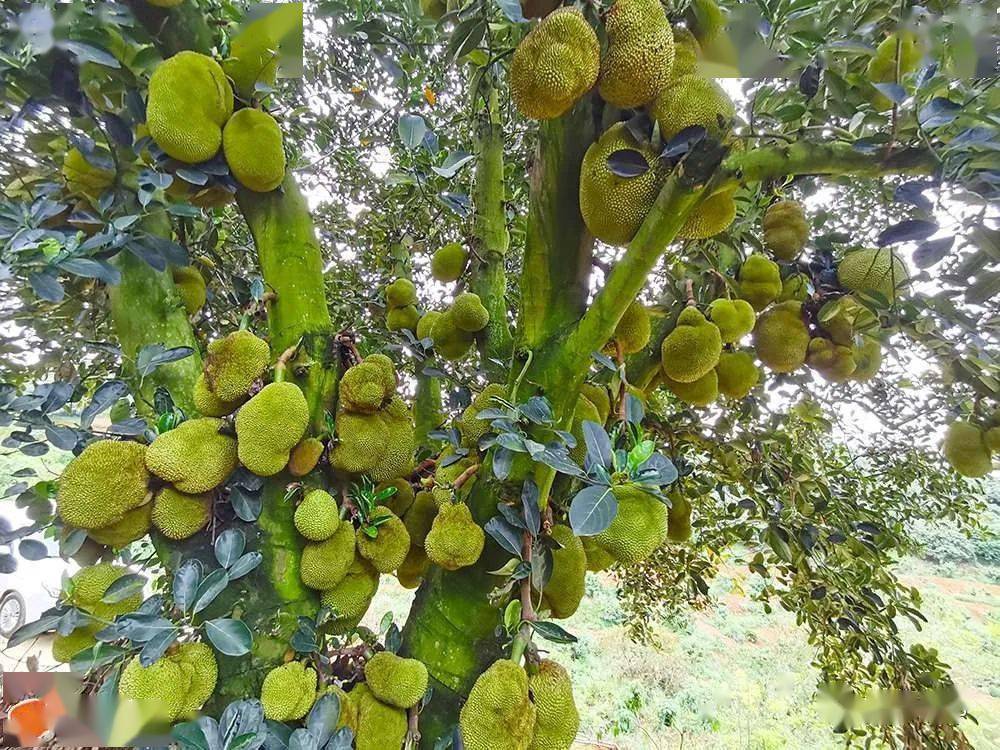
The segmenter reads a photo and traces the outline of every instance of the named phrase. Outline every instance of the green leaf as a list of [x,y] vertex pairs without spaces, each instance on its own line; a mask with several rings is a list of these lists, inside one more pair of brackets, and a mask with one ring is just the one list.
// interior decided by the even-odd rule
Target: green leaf
[[579,639],[555,623],[547,621],[530,622],[531,626],[541,637],[554,643],[565,644],[576,643]]
[[206,635],[217,650],[228,656],[241,656],[249,653],[253,641],[251,633],[246,624],[240,620],[228,618],[219,618],[205,622]]

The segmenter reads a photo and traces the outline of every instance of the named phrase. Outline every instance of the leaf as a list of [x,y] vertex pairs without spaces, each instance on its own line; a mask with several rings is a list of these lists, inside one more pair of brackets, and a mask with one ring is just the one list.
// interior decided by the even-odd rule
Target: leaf
[[929,182],[915,181],[909,181],[898,186],[894,192],[894,201],[915,206],[925,211],[930,211],[933,207],[932,202],[923,195],[923,191],[928,189],[933,186]]
[[290,737],[288,746],[289,750],[319,750],[319,746],[316,738],[307,729],[301,728],[293,731]]
[[883,247],[902,242],[926,239],[938,231],[938,223],[927,220],[914,219],[912,220],[905,220],[883,231],[878,237],[878,246]]
[[635,473],[653,454],[655,450],[655,444],[650,440],[644,440],[630,450],[628,457],[628,468],[631,473]]
[[175,642],[181,631],[175,628],[157,634],[145,644],[139,655],[140,664],[146,668],[163,656],[169,646]]
[[106,67],[116,69],[121,67],[119,61],[111,54],[104,50],[82,42],[73,40],[59,40],[57,46],[72,53],[77,59],[79,63],[91,62]]
[[61,269],[78,276],[85,278],[93,278],[113,286],[119,284],[121,279],[121,274],[119,270],[110,264],[87,258],[78,257],[65,259],[58,264]]
[[401,116],[398,122],[397,128],[400,139],[406,148],[411,150],[417,148],[422,142],[427,131],[427,127],[423,118],[419,115],[409,113]]
[[678,479],[678,470],[671,460],[660,454],[655,452],[645,463],[640,466],[635,478],[643,484],[658,486],[670,484]]
[[579,639],[555,623],[547,621],[538,621],[530,623],[533,630],[543,638],[554,643],[565,644],[576,643]]
[[539,425],[546,425],[551,424],[554,418],[548,400],[540,396],[533,396],[524,404],[519,407],[521,414],[530,421]]
[[612,174],[624,178],[634,178],[642,175],[649,171],[649,165],[644,155],[633,149],[620,149],[609,155],[607,159],[607,165]]
[[252,643],[252,635],[246,624],[240,620],[228,618],[219,618],[205,622],[206,634],[217,650],[226,655],[236,657],[249,653]]
[[60,615],[55,614],[53,615],[45,615],[34,621],[26,623],[14,631],[6,641],[6,648],[11,648],[25,642],[42,634],[54,631],[61,618]]
[[626,401],[626,421],[630,424],[640,426],[645,417],[645,408],[640,400],[633,393],[627,393],[625,397]]
[[495,516],[485,523],[484,529],[501,547],[517,557],[521,559],[521,532],[499,516]]
[[589,486],[578,492],[571,502],[569,516],[570,524],[576,536],[592,536],[600,533],[607,529],[617,514],[618,503],[610,487],[604,486]]
[[216,559],[223,568],[229,568],[244,552],[246,541],[245,536],[241,530],[231,528],[224,531],[217,539],[214,546],[214,551]]
[[522,11],[520,0],[496,0],[498,5],[508,20],[514,23],[521,23],[526,21]]
[[101,600],[103,603],[110,604],[121,602],[133,595],[142,591],[143,587],[147,580],[138,574],[127,574],[114,581],[106,590],[104,595]]
[[543,463],[561,473],[571,476],[582,478],[586,475],[581,468],[571,459],[567,450],[564,446],[550,444],[542,452],[531,456],[537,461]]
[[324,746],[337,728],[341,712],[340,699],[335,693],[328,693],[317,700],[310,711],[305,722],[305,727],[316,740],[320,747]]
[[191,347],[175,347],[167,349],[160,343],[143,346],[136,359],[136,368],[141,377],[147,377],[160,366],[181,360],[190,356],[195,352]]
[[217,569],[208,574],[201,583],[198,588],[192,612],[196,614],[202,611],[210,605],[215,599],[229,584],[229,573],[224,569]]
[[526,529],[522,516],[513,506],[501,502],[496,505],[497,509],[507,522],[515,528]]
[[176,740],[182,750],[209,750],[208,742],[202,729],[197,721],[187,721],[173,726],[171,733],[172,737]]
[[521,499],[522,505],[522,513],[527,530],[534,536],[537,536],[541,527],[541,523],[539,501],[540,490],[532,479],[526,479],[522,487]]
[[501,481],[505,481],[509,475],[512,467],[514,456],[513,452],[500,446],[494,453],[492,463],[494,475]]
[[110,408],[129,392],[127,386],[122,380],[111,380],[103,383],[95,390],[90,402],[83,410],[80,417],[80,425],[85,429],[89,429],[95,417]]
[[600,424],[586,419],[582,424],[585,443],[587,447],[587,455],[594,464],[601,466],[608,470],[612,469],[612,460],[613,450],[609,435]]
[[929,129],[940,127],[949,124],[955,120],[962,108],[961,104],[942,97],[936,97],[919,111],[918,119],[922,127]]
[[913,254],[913,259],[916,266],[922,269],[930,267],[939,262],[946,257],[954,246],[955,237],[947,237],[941,239],[928,241],[921,244]]
[[470,154],[464,151],[456,151],[450,153],[443,163],[441,167],[433,166],[430,168],[438,175],[446,179],[450,179],[456,175],[461,168],[476,158],[474,154]]
[[803,71],[799,78],[799,90],[807,99],[811,99],[818,93],[821,76],[823,69],[821,60],[813,60]]
[[694,125],[683,129],[667,141],[660,157],[674,164],[687,154],[707,137],[707,129],[699,125]]
[[904,102],[907,96],[906,91],[900,84],[892,82],[881,82],[872,84],[877,90],[891,101],[897,104]]
[[26,560],[33,561],[38,561],[46,559],[49,557],[47,546],[43,542],[33,539],[22,539],[19,544],[18,549],[20,556]]
[[264,744],[267,726],[261,702],[257,698],[235,701],[229,704],[223,711],[219,719],[219,726],[221,733],[223,745],[228,749],[237,738],[248,734],[257,735],[259,744]]
[[31,286],[37,296],[46,301],[57,303],[62,301],[65,295],[64,287],[59,280],[50,272],[42,272],[38,273],[29,274],[28,279]]
[[263,559],[263,555],[258,550],[243,554],[229,569],[230,580],[235,580],[251,572],[259,566]]
[[255,492],[247,489],[239,484],[231,485],[229,498],[235,513],[243,521],[249,523],[254,523],[259,517],[262,511],[262,507],[263,501],[259,490]]

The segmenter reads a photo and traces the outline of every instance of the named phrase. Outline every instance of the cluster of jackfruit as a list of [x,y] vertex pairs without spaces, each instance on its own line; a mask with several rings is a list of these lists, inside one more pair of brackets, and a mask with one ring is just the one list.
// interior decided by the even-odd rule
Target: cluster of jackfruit
[[441,247],[433,255],[431,261],[431,274],[436,280],[447,283],[454,282],[462,276],[468,261],[468,252],[462,244],[457,242],[452,242]]
[[413,282],[405,278],[398,278],[385,287],[385,296],[387,309],[386,320],[387,328],[391,331],[407,330],[416,331],[417,324],[420,319],[420,314],[416,306],[417,300],[416,290]]
[[160,717],[170,722],[180,718],[194,718],[198,711],[214,692],[218,675],[218,666],[214,653],[208,645],[197,641],[181,644],[147,667],[142,666],[138,656],[133,657],[126,665],[122,671],[118,689],[120,698],[135,701],[160,713]]
[[809,342],[806,363],[830,382],[843,382],[847,380],[866,381],[875,375],[881,364],[881,345],[877,336],[879,324],[877,316],[852,296],[848,295],[824,304],[818,314],[818,324],[829,337],[815,337]]
[[475,341],[476,334],[486,328],[490,320],[490,314],[477,294],[470,292],[463,292],[455,297],[448,309],[442,312],[429,312],[421,319],[417,329],[418,338],[431,338],[436,352],[446,359],[454,361],[461,359],[469,352]]
[[993,454],[1000,453],[1000,413],[994,419],[994,426],[981,427],[969,421],[957,420],[949,425],[942,446],[944,456],[953,469],[960,474],[967,477],[983,477],[993,470]]
[[[898,33],[891,33],[879,44],[874,55],[869,62],[867,69],[868,78],[871,83],[901,83],[904,77],[917,69],[923,56],[923,45],[918,35],[909,29]],[[870,101],[878,111],[889,110],[893,104],[892,100],[876,90],[870,97]]]
[[142,598],[140,593],[133,594],[118,602],[108,603],[102,601],[109,587],[129,572],[126,568],[108,563],[101,563],[81,569],[70,578],[60,596],[61,601],[90,615],[91,621],[82,623],[67,635],[57,634],[53,640],[52,651],[54,660],[67,664],[75,656],[97,644],[95,634],[113,621],[117,616],[133,612],[141,603]]

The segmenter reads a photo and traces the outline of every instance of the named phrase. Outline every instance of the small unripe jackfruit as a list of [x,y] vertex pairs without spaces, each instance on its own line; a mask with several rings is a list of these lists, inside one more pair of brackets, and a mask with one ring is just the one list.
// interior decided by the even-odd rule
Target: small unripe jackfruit
[[848,380],[856,369],[856,365],[851,347],[838,344],[828,339],[817,337],[810,341],[807,352],[807,363],[827,380],[831,382],[842,382]]
[[226,160],[232,174],[246,188],[255,192],[271,192],[283,182],[286,167],[282,133],[277,122],[270,114],[257,109],[245,108],[235,113],[226,124],[223,133],[223,147]]
[[692,513],[692,506],[688,499],[677,493],[670,493],[671,506],[668,512],[668,538],[675,542],[684,542],[688,540],[692,533],[691,517]]
[[485,544],[485,533],[475,522],[468,507],[463,503],[442,505],[425,540],[425,549],[430,560],[446,570],[454,570],[472,565],[479,559]]
[[698,61],[701,51],[699,42],[687,27],[676,25],[672,27],[674,42],[674,62],[671,74],[671,82],[676,81],[684,76],[696,73]]
[[339,389],[339,403],[343,409],[350,412],[367,413],[374,413],[382,409],[396,390],[396,380],[394,370],[389,378],[383,368],[373,362],[362,362],[346,370],[342,378]]
[[[899,33],[889,34],[878,46],[875,54],[869,62],[867,70],[869,81],[873,83],[890,83],[902,81],[904,76],[916,70],[923,55],[921,40],[914,32],[906,30]],[[880,93],[875,93],[870,100],[877,110],[882,111],[892,108],[893,103],[891,99]]]
[[955,471],[966,477],[981,477],[989,474],[992,470],[991,454],[983,433],[978,427],[966,421],[957,420],[948,427],[944,440],[942,448],[945,458]]
[[498,660],[482,673],[474,684],[460,713],[460,731],[466,750],[525,750],[529,745],[533,735],[536,718],[536,710],[529,697],[528,677],[524,669],[510,660]]
[[115,549],[120,549],[145,536],[152,524],[153,503],[147,503],[125,513],[121,520],[111,525],[88,531],[88,536],[96,542],[105,546]]
[[406,712],[402,709],[386,704],[376,698],[366,684],[360,684],[351,693],[358,708],[358,729],[355,739],[356,750],[380,750],[401,747],[405,740],[408,726]]
[[759,253],[751,256],[741,266],[738,274],[740,298],[748,301],[758,312],[765,308],[778,297],[782,290],[782,284],[778,265]]
[[616,561],[610,554],[597,544],[593,537],[583,537],[582,540],[587,559],[587,569],[594,572],[599,572],[609,569]]
[[610,415],[611,407],[610,395],[607,386],[586,382],[581,385],[580,394],[593,404],[598,411],[599,419],[599,423],[604,424]]
[[606,101],[620,108],[636,108],[651,102],[670,83],[674,60],[674,43],[672,30],[659,0],[616,0],[606,17],[608,47],[601,66],[599,92]]
[[749,352],[741,351],[739,352],[723,352],[716,368],[719,392],[730,398],[742,400],[759,381],[760,372]]
[[240,461],[247,469],[260,476],[271,476],[282,470],[288,462],[292,450],[302,438],[308,426],[309,410],[305,397],[296,384],[288,382],[276,382],[266,386],[240,409],[235,420]]
[[407,305],[407,306],[391,308],[387,311],[386,318],[386,326],[389,331],[415,330],[421,316],[415,305]]
[[185,705],[187,692],[190,687],[191,677],[178,663],[166,658],[161,658],[147,667],[142,666],[138,656],[134,656],[126,665],[121,674],[118,689],[119,696],[124,699],[134,700],[147,707],[155,708],[165,720],[173,721],[180,715]]
[[270,670],[263,680],[260,697],[265,717],[273,721],[286,722],[301,719],[307,714],[315,701],[317,689],[317,676],[314,668],[306,668],[301,662],[290,662]]
[[57,634],[52,641],[51,650],[53,659],[59,663],[70,663],[73,657],[86,649],[91,649],[97,642],[94,635],[101,626],[86,626],[77,628],[67,635]]
[[396,571],[396,577],[402,587],[408,589],[416,589],[422,581],[429,566],[430,562],[422,546],[411,546],[403,563]]
[[387,304],[390,308],[398,308],[416,304],[417,300],[416,290],[413,282],[405,278],[398,278],[385,287],[385,296]]
[[300,578],[307,587],[322,591],[332,589],[343,580],[355,558],[355,530],[349,522],[338,523],[336,529],[330,537],[320,542],[306,544],[301,556]]
[[722,87],[712,79],[693,74],[679,78],[659,94],[651,110],[652,115],[659,125],[662,137],[667,141],[687,128],[697,126],[703,127],[711,137],[720,140],[728,134],[735,116],[735,106]]
[[188,666],[191,672],[191,683],[185,696],[185,700],[181,710],[181,716],[193,716],[213,694],[216,686],[218,674],[218,664],[211,647],[201,642],[190,642],[182,644],[168,658],[183,667]]
[[422,547],[435,519],[438,509],[438,505],[435,501],[433,493],[429,491],[422,491],[417,493],[413,503],[403,518],[404,523],[410,536],[411,544]]
[[463,330],[456,324],[453,310],[450,308],[438,316],[431,324],[430,335],[436,352],[446,359],[454,361],[462,358],[470,349],[474,341],[474,335]]
[[447,283],[455,281],[462,276],[469,255],[461,243],[453,242],[443,246],[434,253],[431,259],[431,274],[437,280]]
[[331,629],[340,634],[346,634],[354,629],[367,611],[378,588],[380,579],[379,573],[365,558],[355,557],[342,578],[335,586],[323,591],[321,598],[321,606],[327,607],[336,615]]
[[837,270],[839,282],[846,290],[879,294],[891,302],[895,299],[897,291],[904,287],[908,281],[909,274],[904,260],[890,248],[861,249],[849,253],[841,260]]
[[97,529],[119,522],[127,512],[142,505],[146,500],[149,475],[145,464],[146,446],[133,442],[103,440],[92,443],[67,465],[60,478],[56,502],[59,515],[67,525],[84,529]]
[[810,295],[809,286],[809,278],[804,274],[798,273],[794,273],[782,282],[782,290],[778,298],[777,302],[794,301],[804,302]]
[[802,319],[801,303],[790,301],[777,304],[761,314],[756,323],[753,336],[753,342],[758,359],[774,372],[784,373],[793,371],[802,366],[805,362],[810,339],[809,333]]
[[403,658],[383,650],[373,655],[365,665],[364,670],[366,682],[375,697],[387,704],[405,709],[415,706],[426,693],[428,684],[428,673],[424,664],[418,660],[410,658]]
[[337,529],[340,524],[339,508],[331,495],[326,491],[319,489],[314,489],[306,493],[302,501],[295,510],[294,517],[294,524],[299,533],[308,540],[317,542],[329,539]]
[[301,477],[308,475],[315,468],[325,449],[324,443],[316,437],[306,437],[297,444],[290,454],[288,465],[289,472],[292,476]]
[[735,343],[751,332],[753,329],[756,317],[753,307],[745,300],[739,299],[733,300],[720,298],[713,301],[709,306],[709,313],[711,320],[719,329],[721,337],[723,343]]
[[473,449],[478,446],[479,440],[491,430],[491,420],[478,419],[477,415],[486,408],[498,408],[499,404],[494,399],[499,398],[505,398],[507,394],[505,386],[498,384],[489,384],[474,398],[468,407],[464,410],[460,419],[455,422],[462,436],[462,444]]
[[529,677],[529,688],[533,703],[536,709],[536,717],[533,739],[527,750],[567,750],[572,746],[579,728],[580,719],[573,695],[572,684],[568,673],[561,665],[549,659],[543,659],[538,666],[538,671]]
[[172,277],[176,288],[188,315],[194,315],[203,307],[206,301],[206,285],[203,277],[198,269],[194,266],[172,267]]
[[82,569],[72,576],[69,581],[62,600],[88,613],[112,618],[135,610],[142,601],[141,593],[133,594],[121,601],[111,604],[106,604],[101,601],[112,584],[129,573],[128,569],[108,563],[100,563]]
[[784,261],[793,261],[802,253],[809,236],[809,222],[800,203],[790,200],[782,200],[771,205],[765,213],[762,222],[764,244],[776,257]]
[[234,90],[243,100],[248,101],[255,95],[257,82],[272,86],[276,82],[278,62],[277,44],[269,35],[254,27],[256,23],[251,24],[231,41],[230,56],[222,64],[223,70],[232,81]]
[[661,346],[661,361],[663,372],[672,380],[680,382],[693,382],[703,377],[717,366],[722,349],[722,340],[719,328],[705,319],[704,315],[692,306],[688,306],[680,314],[675,328],[664,340]]
[[733,196],[735,189],[724,190],[710,196],[694,208],[677,234],[677,238],[694,240],[705,239],[716,236],[727,229],[733,222],[736,216],[737,208]]
[[617,561],[628,565],[636,563],[646,558],[664,542],[667,532],[667,508],[662,502],[639,489],[629,486],[617,486],[612,490],[618,502],[618,512],[609,527],[594,537],[594,541]]
[[454,322],[458,328],[468,333],[475,333],[486,327],[490,320],[490,316],[479,296],[471,292],[464,292],[456,297],[452,304],[451,309]]
[[181,492],[196,494],[208,492],[223,483],[236,467],[237,451],[236,439],[224,433],[225,423],[219,418],[200,418],[186,421],[173,429],[158,436],[149,447],[146,453],[146,464],[151,473],[174,485]]
[[212,516],[213,500],[211,494],[192,495],[183,493],[172,487],[164,487],[157,495],[153,503],[152,522],[165,537],[174,540],[188,539],[208,524]]
[[434,325],[442,314],[440,311],[427,311],[420,319],[417,324],[415,332],[416,338],[421,341],[431,337],[431,332]]
[[116,172],[92,164],[80,150],[74,147],[67,151],[63,160],[62,173],[65,180],[70,194],[87,199],[94,203],[114,182]]
[[232,333],[208,345],[204,368],[205,379],[210,390],[217,398],[228,402],[237,401],[246,397],[254,383],[263,376],[267,369],[270,359],[270,351],[267,343],[247,330],[240,330]]
[[408,479],[400,477],[381,483],[375,487],[376,494],[391,487],[395,488],[396,492],[386,499],[379,502],[379,504],[387,508],[395,515],[402,518],[411,506],[414,500],[414,490]]
[[616,326],[613,338],[607,348],[611,354],[617,351],[616,342],[621,348],[623,354],[631,354],[641,351],[649,342],[651,334],[651,324],[649,311],[641,302],[635,301],[629,305]]
[[551,576],[543,591],[544,599],[554,618],[563,619],[570,617],[576,612],[583,597],[585,589],[585,575],[587,567],[587,560],[581,539],[575,535],[569,526],[559,524],[552,526],[551,537],[562,546],[552,550],[552,571]]
[[662,384],[682,401],[689,405],[699,407],[709,406],[718,399],[719,391],[718,372],[714,369],[694,381],[690,382],[674,381],[666,375],[662,375]]
[[875,376],[880,368],[882,359],[882,352],[880,340],[872,336],[863,336],[863,342],[853,348],[853,355],[857,366],[851,376],[854,381],[865,382]]
[[819,312],[818,319],[819,325],[830,334],[835,343],[845,346],[853,345],[856,334],[869,333],[878,328],[878,318],[873,312],[859,302],[851,294],[824,304]]
[[382,573],[389,573],[397,569],[405,558],[410,546],[409,533],[401,520],[387,509],[375,510],[376,518],[387,519],[377,527],[376,536],[370,536],[363,530],[357,535],[357,549],[359,554],[370,562],[376,570]]
[[198,377],[192,390],[192,399],[199,414],[206,417],[217,417],[226,416],[232,413],[240,406],[244,399],[240,398],[233,401],[226,401],[219,399],[209,387],[203,372]]

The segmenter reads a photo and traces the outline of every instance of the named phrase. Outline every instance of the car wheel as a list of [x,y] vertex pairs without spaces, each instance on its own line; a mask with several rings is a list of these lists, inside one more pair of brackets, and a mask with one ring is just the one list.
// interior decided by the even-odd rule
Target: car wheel
[[8,638],[19,628],[24,624],[26,607],[23,597],[19,593],[11,591],[4,595],[0,601],[0,636]]

